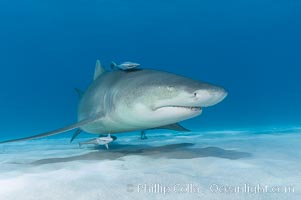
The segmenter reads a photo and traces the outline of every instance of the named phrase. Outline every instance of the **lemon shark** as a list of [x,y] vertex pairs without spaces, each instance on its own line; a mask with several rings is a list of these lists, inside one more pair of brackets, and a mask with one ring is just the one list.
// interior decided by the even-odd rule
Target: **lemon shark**
[[227,91],[222,87],[163,71],[147,69],[139,69],[106,71],[97,59],[93,81],[85,92],[78,91],[80,96],[78,108],[78,118],[77,122],[62,128],[36,135],[23,138],[8,140],[0,143],[14,142],[39,138],[50,136],[77,129],[72,139],[73,139],[82,131],[93,134],[116,134],[134,131],[139,131],[162,128],[176,130],[186,130],[177,123],[200,115],[205,107],[212,106],[222,101],[227,95]]

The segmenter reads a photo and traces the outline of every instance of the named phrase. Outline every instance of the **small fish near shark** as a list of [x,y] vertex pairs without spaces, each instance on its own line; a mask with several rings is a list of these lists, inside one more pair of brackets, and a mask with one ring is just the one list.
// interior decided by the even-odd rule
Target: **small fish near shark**
[[94,139],[80,144],[102,144],[106,146],[114,140],[112,134],[119,134],[136,131],[142,131],[142,139],[146,139],[145,130],[164,129],[180,131],[190,131],[181,126],[179,122],[200,116],[204,108],[218,104],[228,95],[227,91],[222,87],[163,71],[149,69],[129,70],[137,68],[140,64],[128,62],[118,65],[114,63],[111,65],[120,69],[108,71],[102,66],[99,60],[97,59],[93,80],[87,90],[83,92],[77,89],[79,96],[78,112],[77,117],[78,121],[70,125],[51,131],[36,135],[15,139],[0,142],[1,144],[41,138],[59,134],[72,130],[76,130],[71,140],[72,141],[83,131],[90,134],[108,134],[108,136]]
[[94,144],[95,145],[104,145],[108,150],[109,148],[109,143],[110,143],[116,140],[118,138],[115,136],[111,136],[109,133],[109,135],[105,137],[101,137],[101,136],[97,138],[84,142],[80,142],[79,145],[81,148],[84,145]]
[[120,64],[119,65],[112,61],[111,64],[111,69],[115,69],[118,68],[122,70],[130,70],[136,68],[140,66],[140,64],[133,62],[127,61]]

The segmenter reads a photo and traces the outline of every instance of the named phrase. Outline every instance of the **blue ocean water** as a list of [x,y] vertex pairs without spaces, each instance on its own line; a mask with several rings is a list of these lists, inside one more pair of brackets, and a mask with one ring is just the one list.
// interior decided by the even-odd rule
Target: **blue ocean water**
[[224,86],[229,92],[227,99],[217,106],[207,109],[201,117],[185,122],[188,126],[210,128],[239,128],[259,126],[300,126],[301,99],[300,90],[301,41],[300,37],[301,31],[301,3],[297,1],[270,1],[266,0],[244,1],[182,1],[178,0],[154,1],[115,0],[73,1],[0,1],[0,18],[1,22],[0,43],[0,68],[2,77],[0,81],[2,136],[15,134],[20,135],[61,126],[76,121],[77,97],[73,90],[74,86],[84,89],[91,83],[96,59],[100,59],[107,67],[112,60],[120,62],[127,60],[139,62],[145,68],[151,68],[169,71],[196,79],[210,82]]
[[[111,61],[121,62],[129,60],[140,63],[141,67],[167,71],[220,85],[226,88],[229,94],[225,100],[216,106],[205,109],[202,116],[183,122],[184,126],[194,131],[190,134],[182,133],[156,132],[146,143],[147,147],[164,146],[154,150],[146,148],[141,156],[141,141],[137,140],[136,133],[121,137],[114,151],[99,162],[95,162],[97,155],[90,156],[91,149],[78,149],[77,144],[68,144],[71,132],[52,138],[7,145],[0,147],[1,166],[0,171],[0,182],[8,187],[0,189],[0,199],[20,199],[29,191],[28,199],[84,199],[88,196],[92,199],[101,199],[110,196],[120,199],[119,193],[107,194],[113,186],[120,193],[124,192],[125,185],[149,182],[155,182],[161,177],[166,177],[164,184],[176,183],[185,180],[189,183],[202,184],[202,188],[206,190],[209,184],[217,183],[227,185],[238,184],[236,178],[242,178],[240,183],[293,185],[300,188],[300,149],[298,145],[300,141],[301,85],[301,2],[296,0],[250,0],[244,1],[232,0],[228,1],[214,0],[163,0],[144,1],[132,0],[62,0],[29,1],[13,0],[0,2],[0,97],[1,123],[0,140],[9,139],[36,134],[74,123],[76,119],[78,98],[73,88],[85,89],[92,81],[96,58],[100,60],[108,69]],[[205,192],[205,196],[196,196],[217,199],[296,199],[297,196],[213,196],[209,192]],[[40,191],[49,190],[44,194],[24,186],[42,179]],[[104,180],[104,192],[97,193],[97,178]],[[126,197],[132,199],[145,198],[142,194]],[[189,151],[190,143],[196,143],[195,151]],[[155,152],[168,150],[162,157]],[[32,168],[23,166],[31,163],[38,163]],[[84,192],[78,189],[86,186],[91,187]],[[158,174],[154,174],[154,169],[163,169]],[[74,191],[72,195],[68,193],[63,196],[64,191]],[[66,160],[55,160],[67,156],[71,157]],[[181,152],[172,153],[177,148],[181,148]],[[181,142],[180,146],[167,146]],[[52,178],[62,176],[67,180]],[[119,180],[116,176],[122,176],[124,180]],[[153,169],[149,163],[155,163]],[[147,174],[143,179],[140,174]],[[78,185],[72,180],[79,180]],[[129,143],[133,146],[123,146]],[[230,170],[236,169],[236,174]],[[134,173],[138,170],[140,176]],[[84,171],[92,172],[86,175]]]

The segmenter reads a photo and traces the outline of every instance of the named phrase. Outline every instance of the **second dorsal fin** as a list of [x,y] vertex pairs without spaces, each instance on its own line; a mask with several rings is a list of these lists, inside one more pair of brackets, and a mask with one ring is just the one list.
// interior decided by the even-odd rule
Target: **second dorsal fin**
[[100,62],[100,60],[96,60],[95,70],[94,75],[94,80],[96,80],[99,76],[105,72],[105,70],[102,66]]
[[78,95],[79,99],[81,99],[84,94],[84,92],[77,88],[74,88],[74,89]]

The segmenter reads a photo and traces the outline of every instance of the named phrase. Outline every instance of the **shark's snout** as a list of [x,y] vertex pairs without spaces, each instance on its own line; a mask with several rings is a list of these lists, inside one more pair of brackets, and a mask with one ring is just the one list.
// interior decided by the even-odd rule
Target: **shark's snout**
[[222,88],[218,87],[213,87],[215,88],[205,89],[201,89],[194,92],[194,95],[197,102],[199,102],[200,106],[203,107],[207,107],[212,106],[222,101],[228,94],[226,90]]

